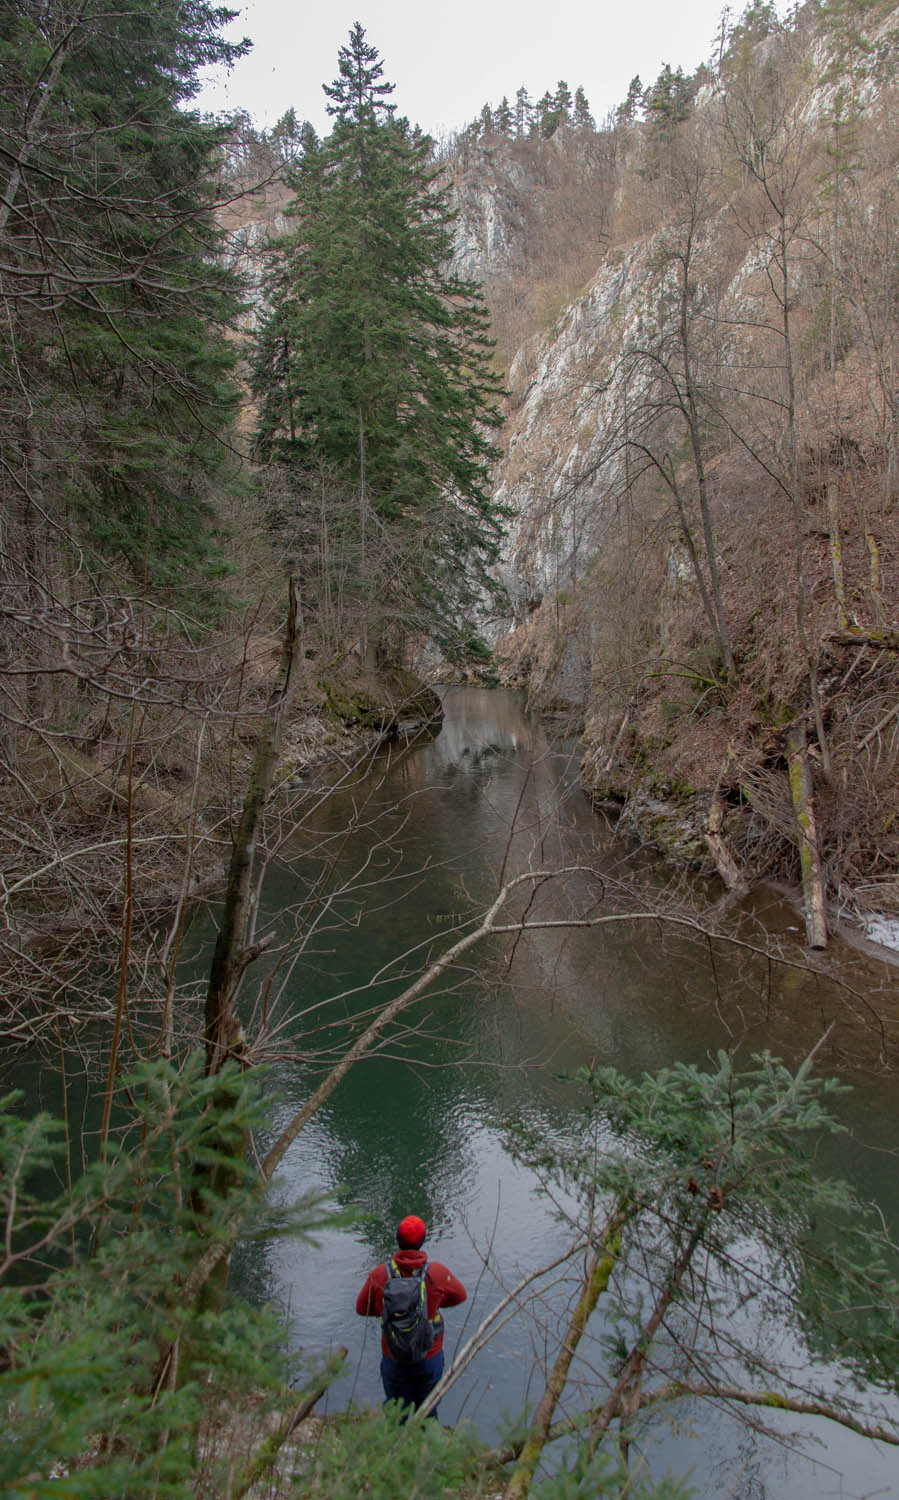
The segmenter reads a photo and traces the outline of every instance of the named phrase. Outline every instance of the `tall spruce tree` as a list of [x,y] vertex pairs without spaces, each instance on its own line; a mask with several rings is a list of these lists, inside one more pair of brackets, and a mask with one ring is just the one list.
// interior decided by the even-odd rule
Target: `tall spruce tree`
[[489,572],[500,539],[501,519],[487,488],[499,386],[491,370],[487,315],[477,286],[449,269],[453,217],[430,160],[431,141],[404,119],[397,119],[378,54],[357,22],[339,56],[339,77],[325,89],[335,126],[325,141],[305,154],[292,178],[294,231],[274,247],[252,379],[258,404],[257,455],[277,466],[292,497],[296,545],[302,548],[304,528],[324,524],[302,500],[327,477],[329,499],[325,521],[342,516],[339,566],[344,591],[350,570],[359,589],[376,576],[382,607],[388,590],[395,629],[372,624],[370,634],[384,655],[398,650],[409,631],[427,633],[455,656],[462,650],[479,594],[492,587]]
[[107,561],[125,560],[136,573],[173,581],[187,569],[189,578],[209,554],[209,496],[226,451],[220,440],[234,406],[233,351],[225,332],[237,309],[233,281],[217,254],[219,239],[212,216],[221,133],[184,107],[197,88],[197,69],[205,63],[231,60],[244,49],[222,41],[218,30],[233,13],[198,0],[118,0],[111,5],[97,1],[25,0],[4,10],[0,31],[4,83],[0,106],[0,287],[6,310],[0,334],[0,432],[4,461],[0,484],[30,546],[41,551],[40,527],[49,526],[55,549],[63,532],[78,545],[93,541]]

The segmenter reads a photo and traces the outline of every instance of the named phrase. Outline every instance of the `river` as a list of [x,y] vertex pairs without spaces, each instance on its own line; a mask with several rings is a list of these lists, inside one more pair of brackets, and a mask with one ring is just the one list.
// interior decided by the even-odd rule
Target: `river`
[[[357,1211],[351,1227],[329,1228],[313,1246],[289,1239],[240,1244],[231,1271],[237,1291],[279,1309],[291,1353],[318,1356],[343,1344],[350,1350],[345,1373],[330,1389],[321,1410],[381,1401],[377,1320],[356,1317],[354,1300],[370,1268],[391,1252],[397,1220],[416,1212],[429,1224],[428,1252],[450,1266],[469,1289],[468,1302],[447,1312],[447,1356],[463,1343],[510,1286],[567,1247],[569,1235],[532,1171],[517,1163],[508,1146],[508,1122],[521,1118],[550,1138],[569,1135],[579,1098],[570,1074],[595,1060],[635,1077],[681,1060],[703,1064],[723,1046],[747,1057],[766,1046],[796,1063],[836,1020],[821,1062],[856,1085],[838,1104],[846,1132],[821,1144],[820,1167],[851,1179],[861,1197],[877,1201],[888,1221],[899,1226],[898,1135],[894,1072],[883,1066],[897,971],[837,945],[830,958],[847,988],[770,963],[747,947],[731,950],[657,920],[534,934],[519,942],[492,937],[402,1019],[377,1054],[354,1067],[282,1161],[274,1189],[288,1201],[312,1188]],[[292,961],[255,965],[246,1005],[262,996],[270,1032],[270,1114],[260,1153],[296,1109],[356,1025],[453,939],[456,922],[487,906],[502,880],[528,869],[591,868],[548,884],[530,916],[598,915],[618,902],[683,910],[668,873],[617,839],[578,787],[573,748],[547,739],[513,693],[454,687],[444,692],[444,724],[437,738],[381,754],[366,772],[301,787],[283,823],[285,841],[264,885],[262,917],[284,938],[302,937]],[[770,1414],[771,1424],[815,1439],[810,1457],[759,1435],[727,1413],[707,1407],[652,1422],[641,1448],[651,1472],[689,1474],[704,1500],[812,1500],[898,1494],[896,1452],[813,1419]],[[559,1338],[560,1304],[551,1299],[506,1323],[440,1405],[441,1421],[472,1421],[488,1443],[541,1394],[541,1373]],[[764,891],[725,915],[729,930],[750,945],[776,940],[802,959],[800,921],[787,901]],[[59,1079],[42,1058],[18,1056],[13,1076],[29,1099],[59,1113]],[[213,924],[201,915],[191,927],[183,971],[199,981],[207,969]],[[98,1110],[88,1074],[77,1084],[74,1060],[67,1087],[70,1114],[89,1124]],[[591,1383],[589,1341],[577,1366],[568,1408]],[[776,1330],[786,1360],[809,1360],[799,1334]]]
[[[429,993],[376,1056],[356,1065],[285,1158],[275,1182],[286,1199],[315,1186],[361,1212],[353,1227],[325,1231],[315,1247],[288,1240],[240,1246],[232,1272],[240,1291],[281,1307],[291,1350],[319,1353],[342,1344],[350,1349],[346,1373],[327,1394],[327,1410],[380,1401],[377,1322],[355,1316],[354,1299],[370,1267],[390,1252],[395,1224],[405,1213],[419,1213],[429,1225],[428,1251],[451,1267],[469,1289],[469,1302],[447,1314],[447,1354],[464,1341],[508,1286],[564,1248],[567,1234],[530,1171],[514,1161],[505,1126],[517,1114],[549,1132],[566,1130],[576,1099],[568,1074],[594,1059],[635,1075],[682,1059],[703,1063],[719,1047],[738,1046],[745,1056],[774,1036],[777,1047],[798,1059],[842,1003],[821,981],[791,973],[772,981],[770,968],[747,951],[730,956],[656,923],[530,936],[525,944],[492,938],[438,994]],[[307,937],[295,964],[272,975],[265,1003],[285,1025],[271,1072],[271,1137],[309,1093],[323,1047],[339,1046],[346,1021],[368,1013],[450,937],[455,919],[489,903],[499,879],[524,869],[590,863],[597,877],[572,876],[542,910],[601,910],[604,882],[648,880],[663,899],[661,876],[623,850],[580,792],[566,748],[551,747],[513,694],[461,687],[444,693],[445,721],[437,739],[382,757],[367,778],[351,778],[324,799],[310,786],[303,829],[290,837],[265,889],[266,912]],[[766,1500],[894,1494],[895,1454],[811,1419],[789,1418],[781,1430],[812,1432],[818,1444],[811,1459],[765,1439],[723,1412],[704,1411],[696,1421],[659,1422],[644,1450],[652,1472],[692,1472],[700,1495]],[[557,1331],[551,1310],[541,1319],[512,1318],[440,1406],[445,1423],[470,1419],[489,1442],[541,1392],[540,1371]],[[842,1108],[849,1132],[822,1153],[825,1166],[852,1176],[895,1220],[897,1129],[892,1081],[870,1070]],[[764,925],[790,939],[797,920],[792,908],[768,896],[754,900],[733,923],[749,939]],[[885,980],[874,964],[852,980],[874,994]]]

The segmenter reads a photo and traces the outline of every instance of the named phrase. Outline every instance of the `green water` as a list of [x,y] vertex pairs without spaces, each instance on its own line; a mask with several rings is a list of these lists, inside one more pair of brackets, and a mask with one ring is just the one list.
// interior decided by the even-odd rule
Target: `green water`
[[[349,1370],[328,1395],[329,1409],[380,1401],[377,1323],[354,1315],[355,1297],[369,1269],[390,1252],[398,1218],[415,1211],[429,1223],[428,1253],[448,1264],[470,1290],[468,1303],[447,1313],[447,1354],[465,1340],[510,1284],[563,1249],[568,1236],[533,1178],[509,1153],[504,1130],[510,1117],[525,1117],[548,1134],[569,1131],[576,1095],[566,1075],[594,1059],[635,1075],[680,1060],[704,1061],[723,1045],[748,1053],[766,1044],[795,1061],[842,1010],[838,992],[814,977],[780,976],[747,948],[732,954],[656,921],[489,940],[402,1019],[377,1054],[356,1066],[287,1154],[275,1183],[286,1198],[316,1185],[362,1212],[354,1228],[326,1231],[316,1249],[289,1241],[239,1246],[232,1271],[239,1290],[280,1307],[290,1348],[318,1352],[346,1344]],[[595,914],[608,907],[611,887],[648,880],[655,900],[665,900],[664,875],[619,845],[579,791],[573,767],[508,693],[453,688],[445,696],[446,721],[438,739],[383,758],[366,778],[353,775],[325,798],[312,784],[293,810],[302,816],[265,883],[259,927],[302,938],[299,955],[255,969],[246,997],[247,1020],[264,1009],[271,1035],[271,1120],[260,1153],[296,1109],[353,1027],[452,939],[455,922],[490,902],[500,879],[530,869],[589,864],[593,875],[575,874],[543,888],[534,915]],[[645,1456],[654,1470],[693,1471],[702,1496],[802,1500],[895,1493],[896,1456],[852,1437],[792,1417],[782,1429],[811,1431],[821,1443],[810,1460],[757,1437],[724,1413],[706,1412],[672,1430],[663,1421]],[[899,1140],[892,1081],[877,1073],[877,1031],[839,1024],[828,1043],[827,1064],[859,1062],[859,1087],[842,1106],[849,1133],[829,1145],[823,1165],[851,1178],[896,1222],[899,1216],[895,1163]],[[444,1422],[470,1418],[489,1441],[540,1392],[539,1370],[554,1345],[567,1289],[537,1315],[511,1319],[440,1407]],[[770,894],[727,916],[746,942],[797,926],[793,910]],[[880,1010],[890,1001],[890,971],[844,957],[854,988]],[[214,928],[201,919],[191,929],[186,969],[203,973]],[[50,1075],[35,1068],[20,1081],[56,1108]],[[591,1383],[589,1342],[574,1382]],[[786,1358],[797,1355],[789,1329],[781,1331]]]
[[[284,1194],[317,1184],[360,1207],[365,1217],[355,1228],[327,1234],[316,1251],[288,1243],[242,1247],[233,1270],[238,1286],[283,1307],[291,1347],[321,1350],[344,1343],[350,1350],[349,1371],[328,1396],[331,1409],[379,1400],[377,1324],[354,1315],[355,1296],[370,1267],[391,1250],[394,1224],[407,1212],[420,1213],[431,1227],[427,1249],[450,1266],[470,1289],[469,1302],[448,1314],[447,1353],[464,1341],[509,1284],[562,1249],[566,1235],[529,1172],[512,1161],[503,1132],[509,1116],[525,1116],[548,1132],[564,1132],[576,1100],[564,1075],[595,1059],[634,1074],[681,1059],[702,1062],[720,1046],[738,1046],[744,1054],[769,1043],[796,1059],[817,1040],[839,1003],[818,979],[771,978],[766,964],[747,951],[728,956],[655,923],[490,940],[438,994],[428,993],[376,1057],[357,1065],[286,1158],[277,1181]],[[342,891],[289,976],[271,986],[271,1002],[285,1019],[284,1057],[272,1069],[272,1134],[306,1096],[318,1071],[310,1053],[342,1040],[345,1025],[390,995],[450,938],[454,920],[489,902],[500,878],[527,869],[589,862],[599,878],[573,876],[542,894],[540,915],[601,910],[601,884],[632,880],[636,871],[582,796],[566,756],[551,749],[511,694],[459,688],[445,695],[446,721],[439,738],[379,765],[375,779],[330,796],[287,850],[291,860],[265,886],[265,911],[289,929],[293,910],[328,862],[327,887]],[[891,1492],[894,1456],[817,1424],[815,1462],[758,1439],[727,1415],[704,1412],[696,1427],[665,1428],[646,1454],[654,1469],[694,1470],[701,1494],[794,1499]],[[558,1308],[539,1319],[513,1318],[442,1404],[443,1421],[471,1417],[489,1440],[540,1391],[538,1371],[558,1331]],[[892,1214],[897,1203],[893,1155],[899,1143],[891,1083],[866,1073],[863,1087],[844,1108],[852,1134],[831,1148],[826,1166],[852,1176]],[[797,923],[791,909],[768,896],[732,918],[748,940]],[[361,828],[334,854],[344,828],[353,819]],[[864,980],[876,988],[886,982],[876,965]],[[588,1381],[589,1348],[578,1378]],[[337,990],[345,997],[321,1009]]]

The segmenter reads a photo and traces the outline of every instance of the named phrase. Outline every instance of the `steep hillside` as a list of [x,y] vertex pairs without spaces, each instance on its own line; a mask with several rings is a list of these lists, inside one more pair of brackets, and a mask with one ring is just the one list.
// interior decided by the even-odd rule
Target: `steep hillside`
[[453,205],[458,215],[455,259],[459,270],[481,282],[489,302],[501,360],[508,366],[525,340],[538,328],[545,327],[592,279],[602,247],[608,237],[615,202],[617,138],[614,133],[564,125],[549,137],[511,137],[495,132],[462,145],[450,163]]
[[[734,883],[767,875],[798,882],[802,874],[844,910],[899,914],[899,734],[897,657],[899,498],[899,206],[895,71],[899,14],[886,0],[808,4],[783,25],[766,4],[751,4],[722,46],[717,68],[688,78],[668,68],[600,129],[564,116],[549,132],[486,111],[441,158],[457,215],[455,269],[484,285],[508,396],[493,494],[512,514],[500,568],[512,615],[489,626],[501,674],[541,704],[567,708],[584,733],[586,782],[596,797],[617,804],[640,835]],[[280,148],[249,134],[235,177],[271,177],[267,188],[234,211],[235,251],[250,266],[266,236],[284,226]],[[797,790],[809,777],[818,839],[810,844]]]
[[[643,121],[624,118],[586,145],[584,131],[562,128],[548,143],[489,137],[456,164],[460,257],[486,284],[503,353],[524,333],[508,371],[508,415],[495,492],[515,512],[503,565],[515,617],[497,642],[505,676],[541,703],[566,704],[584,724],[587,780],[596,797],[616,799],[644,835],[736,881],[731,854],[745,876],[775,875],[798,881],[801,873],[845,910],[899,912],[899,666],[899,577],[899,405],[895,373],[899,342],[899,260],[895,65],[898,16],[875,5],[809,7],[783,29],[758,5],[735,28],[717,75],[669,110],[647,104]],[[812,777],[813,801],[798,797],[800,770]],[[807,811],[817,817],[817,848],[805,831]],[[570,296],[553,308],[548,283]]]

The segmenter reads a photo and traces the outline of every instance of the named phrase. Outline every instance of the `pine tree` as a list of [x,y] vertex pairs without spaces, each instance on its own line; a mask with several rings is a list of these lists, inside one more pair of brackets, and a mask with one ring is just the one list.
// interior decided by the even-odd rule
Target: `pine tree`
[[720,59],[720,70],[725,78],[741,72],[751,65],[761,44],[768,38],[782,32],[783,24],[780,20],[773,0],[749,0],[737,23],[730,28],[727,37],[727,46]]
[[295,111],[291,106],[270,131],[269,139],[281,161],[289,163],[308,150],[318,148],[318,137],[310,121],[306,120],[299,122]]
[[537,127],[542,138],[547,139],[551,137],[563,122],[564,118],[556,103],[555,97],[547,91],[538,102],[536,108]]
[[885,30],[884,24],[895,8],[891,0],[825,0],[819,11],[831,58],[823,79],[847,93],[853,109],[859,104],[859,95],[867,81],[872,78],[879,83],[886,83],[895,78],[899,32],[895,26]]
[[636,118],[638,110],[642,108],[644,89],[639,75],[635,75],[631,80],[626,98],[616,109],[616,119],[618,123],[631,124]]
[[527,89],[523,85],[516,91],[515,102],[515,119],[516,133],[518,137],[523,137],[528,133],[533,111],[533,106]]
[[[899,1340],[899,1296],[893,1244],[875,1209],[863,1207],[849,1185],[811,1172],[815,1144],[839,1128],[829,1100],[841,1087],[835,1080],[815,1080],[808,1058],[794,1074],[765,1052],[741,1070],[721,1051],[707,1071],[681,1063],[635,1082],[607,1068],[579,1075],[590,1092],[582,1129],[558,1146],[543,1122],[510,1127],[511,1147],[540,1177],[548,1196],[565,1193],[559,1214],[582,1265],[580,1293],[569,1321],[560,1326],[557,1351],[504,1500],[526,1500],[539,1458],[561,1432],[569,1441],[572,1424],[553,1421],[575,1369],[587,1443],[570,1470],[560,1458],[554,1496],[620,1495],[642,1492],[642,1456],[627,1476],[634,1436],[645,1446],[647,1418],[679,1399],[736,1401],[741,1410],[810,1412],[875,1436],[875,1424],[858,1404],[858,1386],[870,1380],[879,1394],[894,1390]],[[842,1374],[782,1358],[787,1326],[795,1343],[842,1362]],[[603,1329],[586,1360],[571,1364],[593,1318]],[[625,1472],[609,1475],[602,1449],[619,1457]],[[696,1494],[666,1485],[651,1496]]]
[[565,120],[570,118],[573,101],[570,90],[565,80],[559,80],[554,98],[554,107]]
[[656,82],[645,91],[644,102],[647,122],[658,128],[665,129],[686,119],[690,113],[694,91],[692,83],[679,66],[675,71],[665,62]]
[[[0,1271],[4,1357],[0,1377],[5,1439],[0,1447],[0,1493],[7,1496],[133,1497],[163,1496],[183,1500],[201,1493],[196,1435],[203,1412],[265,1401],[271,1412],[297,1407],[283,1351],[283,1334],[272,1317],[229,1299],[226,1308],[214,1311],[183,1296],[183,1288],[213,1237],[236,1219],[260,1228],[269,1216],[259,1197],[256,1168],[243,1157],[245,1135],[262,1118],[260,1085],[232,1064],[214,1080],[204,1078],[196,1055],[179,1068],[167,1063],[144,1064],[117,1092],[116,1107],[123,1123],[102,1161],[92,1162],[60,1193],[69,1126],[42,1113],[23,1119],[15,1094],[0,1101],[0,1204],[7,1238]],[[218,1455],[207,1445],[201,1462],[206,1493],[245,1493],[238,1486],[245,1461],[245,1433],[240,1446],[221,1442]],[[294,1219],[294,1233],[306,1241],[322,1217],[309,1198]],[[198,1160],[208,1169],[202,1223],[191,1202],[192,1175]],[[161,1347],[174,1351],[160,1380],[156,1368]],[[187,1350],[203,1379],[184,1379]]]
[[511,135],[513,128],[513,117],[511,108],[507,97],[504,95],[493,117],[494,130],[503,135]]
[[276,464],[296,497],[298,533],[311,523],[301,497],[326,474],[333,507],[342,492],[344,546],[351,546],[359,584],[378,567],[386,569],[391,595],[405,613],[391,643],[376,629],[382,654],[401,648],[401,636],[410,629],[432,633],[446,649],[457,653],[480,588],[490,588],[488,569],[498,547],[501,521],[487,491],[488,466],[493,454],[488,430],[498,422],[485,308],[476,286],[447,270],[453,218],[429,160],[431,141],[393,114],[377,53],[357,24],[340,56],[340,76],[327,91],[335,121],[331,136],[303,158],[293,178],[295,230],[275,248],[268,280],[268,312],[262,322],[254,364],[254,390],[260,406],[255,448],[260,458]]
[[595,130],[595,124],[583,86],[578,86],[575,92],[574,99],[573,120],[575,125],[583,129]]
[[350,31],[349,45],[338,50],[339,77],[329,85],[323,85],[323,91],[332,102],[327,107],[327,113],[345,124],[371,123],[394,112],[396,106],[387,102],[387,96],[394,92],[394,85],[383,80],[383,66],[376,49],[365,41],[365,30],[357,21]]

